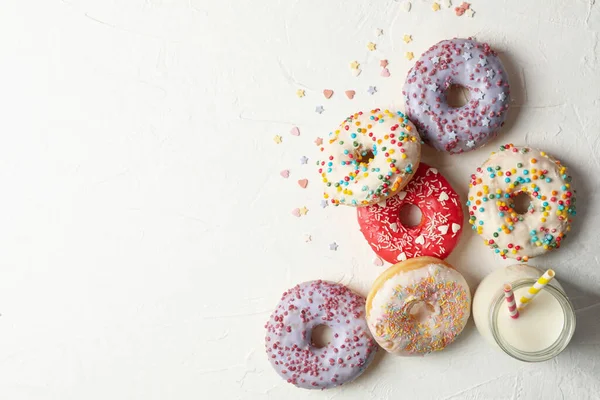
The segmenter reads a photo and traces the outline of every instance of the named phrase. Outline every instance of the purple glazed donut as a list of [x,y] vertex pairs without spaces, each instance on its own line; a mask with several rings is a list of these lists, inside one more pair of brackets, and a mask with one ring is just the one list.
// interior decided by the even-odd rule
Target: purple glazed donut
[[[267,332],[265,342],[266,351],[271,364],[278,374],[289,382],[299,387],[309,389],[325,389],[341,385],[358,377],[367,367],[374,357],[377,346],[369,331],[365,317],[365,299],[342,285],[318,280],[303,283],[283,293],[281,300],[265,325]],[[324,347],[318,348],[311,344],[312,329],[320,325],[326,325],[333,330],[333,341]]]
[[[439,150],[455,154],[476,149],[495,137],[504,123],[508,108],[509,98],[509,85],[506,72],[498,56],[487,44],[468,39],[443,40],[427,50],[409,71],[403,90],[407,115],[416,126],[424,141]],[[456,109],[448,105],[445,91],[453,84],[462,86],[470,90],[470,98],[467,104]]]

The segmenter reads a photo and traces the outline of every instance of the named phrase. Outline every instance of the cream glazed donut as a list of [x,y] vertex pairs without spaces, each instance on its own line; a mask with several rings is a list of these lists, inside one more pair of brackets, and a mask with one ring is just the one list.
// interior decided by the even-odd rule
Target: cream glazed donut
[[[388,262],[393,264],[407,259],[419,256],[433,256],[441,258],[447,258],[458,243],[462,231],[463,217],[462,205],[459,196],[444,177],[437,170],[421,162],[414,177],[404,189],[396,195],[377,204],[359,208],[357,214],[361,231],[375,253]],[[421,210],[422,216],[420,223],[413,227],[405,227],[400,220],[400,211],[407,204],[415,205]]]
[[[268,358],[276,372],[290,383],[302,388],[311,389],[325,389],[341,385],[358,377],[368,366],[374,357],[377,346],[370,333],[365,318],[365,299],[343,285],[319,280],[302,283],[283,293],[281,300],[275,309],[265,327],[267,331],[265,345]],[[321,325],[326,325],[333,330],[333,341],[324,347],[318,348],[311,344],[312,329]]]
[[401,262],[389,268],[377,278],[367,298],[366,312],[367,323],[375,339],[386,351],[400,355],[424,355],[431,352],[442,350],[456,339],[466,325],[470,314],[471,298],[470,290],[463,276],[449,264],[439,259],[431,257],[418,257]]
[[[472,229],[482,236],[486,245],[504,258],[510,257],[525,262],[529,259],[555,249],[559,248],[570,229],[572,219],[576,214],[576,197],[567,168],[557,159],[540,150],[508,144],[500,147],[500,151],[495,153],[471,176],[469,195],[467,203]],[[531,200],[528,208],[519,213],[514,200],[523,193]]]
[[324,186],[324,198],[336,205],[364,206],[375,203],[398,192],[410,181],[418,166],[420,159],[421,142],[415,127],[402,112],[392,112],[388,110],[375,109],[368,112],[358,112],[345,119],[336,130],[331,132],[320,148],[322,155],[317,164]]
[[[454,39],[442,41],[428,49],[409,71],[403,90],[407,115],[415,124],[424,141],[438,150],[454,153],[460,153],[476,149],[495,137],[504,123],[508,109],[510,91],[506,71],[496,53],[485,43],[479,43],[471,39]],[[454,84],[462,86],[469,90],[470,98],[467,104],[456,109],[447,104],[446,91]]]

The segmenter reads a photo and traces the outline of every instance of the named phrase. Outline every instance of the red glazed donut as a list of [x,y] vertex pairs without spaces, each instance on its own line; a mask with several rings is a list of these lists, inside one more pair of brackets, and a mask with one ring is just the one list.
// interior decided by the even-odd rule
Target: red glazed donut
[[[404,189],[396,195],[377,204],[357,209],[359,225],[363,234],[376,254],[388,262],[393,264],[411,258],[421,256],[447,257],[457,244],[462,230],[463,213],[459,196],[444,177],[435,169],[421,162],[413,178]],[[402,225],[399,216],[401,208],[407,204],[413,204],[421,209],[422,217],[420,223],[413,227],[406,227]]]

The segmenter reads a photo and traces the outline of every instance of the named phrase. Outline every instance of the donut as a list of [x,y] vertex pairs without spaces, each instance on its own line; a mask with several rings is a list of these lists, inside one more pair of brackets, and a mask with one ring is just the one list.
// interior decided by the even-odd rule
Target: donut
[[[442,259],[449,255],[457,244],[460,236],[463,219],[462,204],[458,195],[443,176],[435,169],[421,162],[413,178],[405,188],[395,196],[388,198],[377,204],[359,208],[357,214],[361,231],[375,253],[384,260],[393,264],[400,261],[419,256],[434,256]],[[410,227],[403,226],[399,217],[400,211],[406,204],[413,204],[421,210],[422,217],[418,226]]]
[[400,191],[409,181],[418,167],[420,156],[421,142],[414,126],[402,112],[392,112],[388,110],[375,109],[368,112],[358,112],[345,119],[336,130],[332,131],[319,148],[322,153],[321,160],[317,161],[318,170],[324,185],[324,198],[336,205],[364,206],[375,203]]
[[418,257],[398,263],[385,271],[376,279],[367,298],[366,309],[366,320],[375,340],[388,352],[400,355],[422,355],[441,350],[454,341],[464,328],[470,315],[471,297],[470,290],[463,276],[445,261],[432,257]]
[[[485,244],[505,259],[508,257],[525,262],[529,259],[558,248],[570,230],[572,218],[576,215],[576,194],[566,167],[558,160],[543,151],[527,147],[516,147],[511,143],[500,147],[500,151],[493,153],[487,161],[471,175],[469,194],[467,203],[472,229],[482,236]],[[515,207],[515,198],[524,192],[529,198],[530,203],[526,211],[521,215]]]
[[[305,389],[325,389],[338,386],[355,379],[366,369],[374,357],[377,347],[367,327],[365,317],[365,299],[341,284],[318,280],[302,283],[283,293],[281,300],[273,312],[265,326],[267,332],[265,341],[266,353],[271,364],[278,374],[290,383]],[[311,335],[314,328],[321,325],[327,325],[333,332],[333,341],[324,347],[318,348],[311,344]]]
[[[441,151],[452,153],[460,153],[476,149],[495,137],[504,123],[507,113],[509,101],[509,86],[506,72],[496,53],[485,43],[479,43],[470,39],[453,39],[441,41],[426,51],[409,71],[403,90],[407,116],[415,123],[424,142]],[[470,98],[467,104],[456,109],[447,104],[446,91],[452,85],[461,85],[470,91]]]

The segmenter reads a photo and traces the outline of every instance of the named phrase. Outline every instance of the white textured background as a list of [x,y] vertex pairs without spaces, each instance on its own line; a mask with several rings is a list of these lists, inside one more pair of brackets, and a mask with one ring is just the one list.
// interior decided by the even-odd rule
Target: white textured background
[[[600,4],[585,0],[474,1],[475,18],[457,17],[451,8],[433,12],[429,1],[415,0],[408,14],[394,0],[37,0],[2,0],[0,12],[0,398],[10,400],[61,399],[402,399],[593,399],[600,394],[600,274],[599,245],[600,123]],[[451,157],[425,151],[424,160],[440,168],[464,197],[469,174],[501,142],[538,146],[560,157],[571,167],[578,190],[578,218],[561,251],[535,260],[534,265],[554,267],[578,309],[578,329],[570,347],[554,361],[533,365],[518,363],[486,345],[471,323],[457,342],[446,350],[423,358],[398,358],[380,354],[362,378],[341,388],[320,392],[302,391],[282,381],[269,366],[263,350],[264,323],[284,290],[300,282],[318,278],[341,281],[364,295],[383,268],[372,265],[373,255],[359,232],[354,210],[342,207],[321,209],[317,176],[313,167],[316,135],[325,135],[348,114],[362,108],[399,106],[404,77],[412,62],[403,57],[405,50],[419,54],[443,38],[473,35],[499,49],[510,75],[513,105],[504,134],[486,149]],[[473,287],[488,271],[509,263],[496,258],[468,229],[451,259]],[[387,57],[392,77],[379,77],[379,59]],[[355,79],[347,66],[353,59],[361,62],[363,73]],[[305,204],[309,215],[296,219],[289,211]],[[329,101],[320,94],[325,87],[337,91]],[[342,94],[348,88],[358,91],[352,102]],[[295,180],[308,177],[309,187],[301,190]],[[372,39],[379,47],[371,54],[365,44]],[[300,138],[288,134],[293,125],[300,127]],[[365,92],[370,84],[380,89],[373,97]],[[286,167],[292,171],[288,181],[278,175]],[[306,88],[306,98],[295,97],[297,88]],[[340,246],[336,253],[327,248],[334,239]],[[321,116],[313,111],[320,103],[327,109]],[[413,43],[403,43],[403,34],[413,34]],[[309,165],[298,164],[302,154],[310,158]],[[276,145],[271,138],[282,134],[284,143]],[[302,235],[311,233],[313,241],[305,244]],[[384,29],[384,35],[376,39],[374,28]]]

